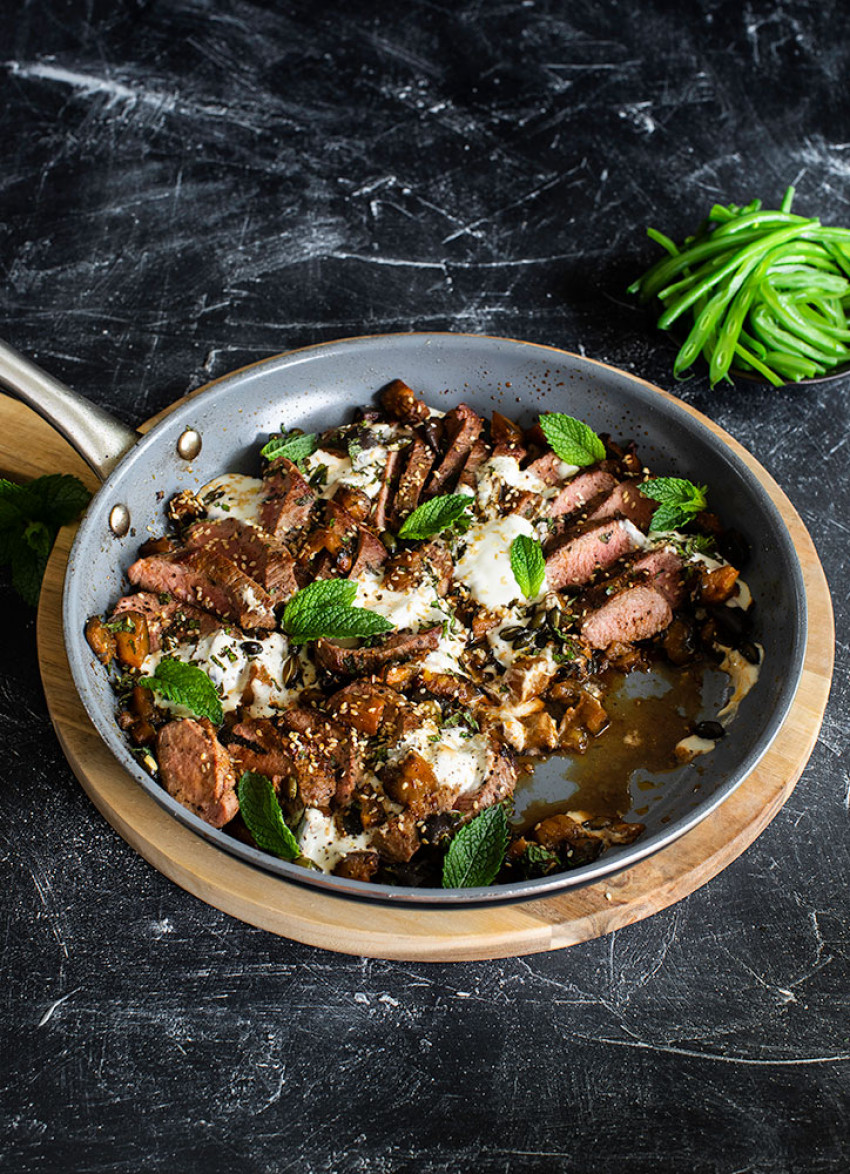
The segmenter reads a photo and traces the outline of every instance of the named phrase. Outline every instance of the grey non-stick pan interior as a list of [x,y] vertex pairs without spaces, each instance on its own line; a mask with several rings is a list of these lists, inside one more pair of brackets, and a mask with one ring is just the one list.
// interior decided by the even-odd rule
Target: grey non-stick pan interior
[[[753,473],[723,440],[670,397],[631,375],[561,350],[505,339],[448,333],[374,336],[340,341],[292,352],[238,371],[185,402],[143,438],[78,397],[0,343],[0,381],[27,401],[63,432],[105,481],[87,511],[71,551],[64,595],[64,634],[74,681],[90,718],[122,767],[181,823],[220,848],[274,874],[351,897],[452,905],[529,897],[594,880],[627,867],[672,842],[714,810],[755,767],[784,720],[800,679],[806,639],[805,593],[799,561],[779,513]],[[666,775],[645,815],[646,833],[630,846],[614,848],[592,864],[555,876],[486,889],[444,890],[379,886],[307,871],[253,849],[212,828],[177,803],[138,765],[115,722],[115,699],[103,667],[93,657],[82,633],[87,616],[104,612],[127,588],[124,574],[143,539],[165,530],[164,504],[180,489],[196,489],[226,470],[257,474],[258,446],[283,424],[317,432],[349,418],[355,408],[372,403],[379,388],[398,376],[410,384],[433,406],[446,409],[463,400],[484,415],[495,409],[526,424],[540,411],[563,411],[587,421],[596,431],[637,440],[642,457],[656,474],[678,474],[709,485],[711,507],[748,538],[754,554],[745,574],[757,604],[755,637],[765,650],[760,679],[716,751]],[[558,757],[537,767],[537,785],[569,792],[569,763]]]

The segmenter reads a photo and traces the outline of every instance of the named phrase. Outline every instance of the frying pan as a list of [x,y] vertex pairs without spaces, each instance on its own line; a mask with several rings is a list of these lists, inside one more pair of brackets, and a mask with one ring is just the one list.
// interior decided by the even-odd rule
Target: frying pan
[[[746,464],[708,427],[668,394],[628,373],[561,350],[508,339],[449,333],[413,333],[354,338],[297,350],[239,370],[188,399],[143,437],[81,398],[0,342],[0,380],[58,428],[105,483],[89,505],[70,554],[63,598],[65,643],[74,681],[91,721],[122,767],[174,818],[217,847],[279,877],[350,897],[398,903],[460,905],[533,897],[593,881],[625,868],[676,840],[716,808],[753,770],[775,736],[794,698],[804,660],[807,618],[802,573],[792,542],[776,507]],[[354,408],[372,403],[378,389],[397,376],[406,380],[433,406],[446,409],[463,400],[484,415],[497,409],[527,425],[539,411],[563,411],[619,438],[635,437],[641,455],[657,475],[679,475],[709,485],[711,507],[746,535],[755,554],[745,573],[758,609],[755,636],[765,650],[760,678],[726,736],[712,753],[665,775],[645,816],[646,832],[631,845],[612,848],[593,863],[566,873],[484,889],[414,889],[370,884],[310,871],[266,855],[213,828],[177,803],[137,764],[115,721],[115,699],[104,669],[93,656],[82,634],[86,618],[106,611],[127,589],[123,576],[143,539],[165,528],[164,504],[179,490],[195,490],[226,470],[256,475],[258,446],[282,425],[316,432],[349,418]],[[555,758],[536,767],[534,786],[570,792],[568,759]]]

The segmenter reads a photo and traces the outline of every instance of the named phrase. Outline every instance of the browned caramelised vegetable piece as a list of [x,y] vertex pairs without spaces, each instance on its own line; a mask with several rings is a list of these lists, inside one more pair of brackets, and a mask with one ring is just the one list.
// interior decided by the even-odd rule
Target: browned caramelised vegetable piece
[[383,389],[380,396],[383,407],[398,420],[409,423],[415,423],[429,419],[430,411],[426,404],[417,398],[411,388],[400,379],[395,379]]
[[333,870],[333,875],[361,881],[370,881],[377,870],[380,862],[377,852],[357,851],[349,854],[339,861]]
[[141,667],[150,650],[149,633],[145,616],[141,612],[127,611],[120,616],[121,629],[115,632],[116,657],[124,666],[137,669]]
[[740,573],[730,565],[724,565],[714,569],[701,571],[699,581],[699,601],[706,604],[720,604],[725,602],[731,597]]
[[101,663],[108,665],[115,656],[116,648],[114,636],[99,616],[92,616],[87,620],[84,631],[86,639],[95,655]]

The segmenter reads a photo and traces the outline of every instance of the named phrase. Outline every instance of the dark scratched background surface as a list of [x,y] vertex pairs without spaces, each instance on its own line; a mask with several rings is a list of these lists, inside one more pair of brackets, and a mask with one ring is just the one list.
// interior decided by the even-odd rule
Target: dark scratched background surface
[[[422,328],[512,335],[583,351],[673,389],[670,348],[623,293],[654,253],[643,232],[649,222],[680,238],[715,200],[776,202],[794,181],[800,210],[850,224],[850,55],[844,3],[457,1],[407,3],[12,2],[0,9],[0,249],[2,336],[92,399],[134,424],[210,378],[277,351],[347,335]],[[753,847],[702,891],[648,921],[558,954],[462,965],[406,964],[344,958],[276,938],[207,907],[150,869],[100,818],[70,774],[49,724],[38,678],[33,617],[5,586],[1,696],[3,917],[1,1169],[12,1171],[293,1171],[299,1174],[590,1171],[791,1174],[849,1169],[848,1131],[848,600],[850,381],[779,391],[741,386],[710,390],[703,375],[674,388],[753,450],[789,493],[816,540],[836,599],[839,649],[833,695],[819,744],[791,800]]]

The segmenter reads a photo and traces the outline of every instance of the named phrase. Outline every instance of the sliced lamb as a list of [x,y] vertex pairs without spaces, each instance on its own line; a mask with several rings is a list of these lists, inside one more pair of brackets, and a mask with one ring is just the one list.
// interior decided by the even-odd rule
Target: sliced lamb
[[171,555],[149,556],[131,565],[127,572],[130,583],[147,591],[172,595],[179,601],[191,604],[238,624],[242,628],[275,628],[274,599],[257,582],[247,576],[229,560],[208,549],[196,549]]
[[375,530],[380,533],[387,529],[394,493],[398,480],[401,462],[401,452],[396,449],[388,451],[381,479],[381,485],[375,500],[371,515],[371,523]]
[[156,748],[160,774],[163,784],[170,795],[213,827],[220,828],[230,821],[238,811],[238,801],[235,790],[236,778],[228,753],[218,742],[213,725],[206,719],[187,719],[169,722],[161,728],[157,736]]
[[376,571],[381,567],[388,557],[388,551],[379,538],[364,526],[358,526],[357,550],[347,578],[356,579],[366,571]]
[[414,424],[428,419],[430,415],[430,410],[424,402],[418,399],[412,389],[400,379],[395,379],[383,388],[380,394],[381,403],[385,410],[397,420],[407,423]]
[[406,464],[400,478],[393,511],[393,520],[396,525],[416,509],[424,486],[435,460],[436,453],[421,439],[418,436],[402,455],[406,455]]
[[641,584],[652,587],[661,593],[674,611],[680,606],[685,596],[684,572],[685,561],[671,548],[663,547],[645,552],[639,551],[611,567],[611,573],[589,588],[582,598],[586,611],[597,610],[605,604],[610,596],[624,589]]
[[279,720],[281,727],[288,732],[288,738],[293,750],[294,770],[298,783],[299,794],[304,805],[326,809],[331,800],[338,808],[347,804],[362,777],[362,768],[359,752],[348,728],[313,709],[296,706],[282,712]]
[[245,574],[259,583],[279,602],[287,600],[298,590],[294,572],[294,559],[287,548],[258,527],[233,518],[196,522],[189,528],[185,537],[185,545],[191,549],[199,548],[208,549],[230,560]]
[[647,531],[657,504],[643,496],[639,491],[637,480],[627,480],[617,484],[610,493],[589,515],[588,520],[598,520],[620,515],[625,517],[641,530]]
[[457,487],[463,486],[475,490],[477,485],[477,471],[491,455],[487,446],[483,440],[478,439],[472,446],[465,460],[457,482]]
[[307,525],[316,497],[308,482],[294,464],[285,457],[280,457],[271,463],[264,475],[264,497],[260,506],[260,525],[278,540],[284,540],[291,534]]
[[616,519],[609,521],[598,522],[578,534],[568,538],[546,558],[546,579],[549,589],[555,591],[587,583],[598,569],[609,567],[624,555],[635,549],[637,545],[634,535],[623,520]]
[[617,484],[616,478],[604,469],[594,468],[578,474],[564,486],[552,500],[548,512],[551,517],[559,517],[572,514],[600,495],[612,491]]
[[564,478],[562,470],[565,463],[551,450],[534,460],[527,466],[527,472],[539,478],[549,487],[560,485]]
[[426,495],[430,497],[440,495],[450,491],[483,427],[483,420],[467,405],[461,404],[446,414],[443,421],[449,441],[449,447],[439,466],[434,471],[426,487]]
[[632,565],[632,571],[646,576],[646,581],[664,596],[671,608],[675,610],[681,605],[685,596],[684,572],[685,562],[678,554],[667,548],[661,548],[639,556]]
[[671,607],[661,592],[650,586],[640,584],[627,588],[612,596],[606,603],[586,616],[581,625],[582,636],[596,649],[603,649],[615,642],[627,644],[648,638],[664,630],[672,620]]
[[292,773],[293,762],[291,745],[274,723],[266,718],[248,718],[234,725],[229,733],[228,752],[233,763],[239,773],[250,771],[262,774],[269,778],[277,789],[282,781]]
[[321,639],[317,642],[315,656],[320,667],[335,674],[345,676],[361,676],[376,673],[387,664],[411,660],[437,648],[442,631],[442,624],[413,634],[397,634],[388,638],[382,646],[354,649],[345,648],[326,639]]

